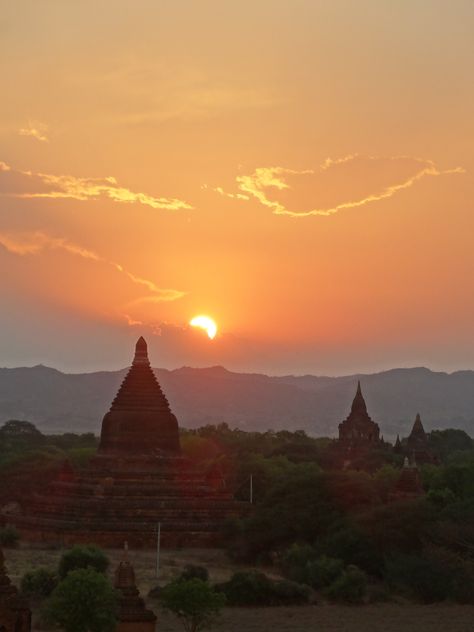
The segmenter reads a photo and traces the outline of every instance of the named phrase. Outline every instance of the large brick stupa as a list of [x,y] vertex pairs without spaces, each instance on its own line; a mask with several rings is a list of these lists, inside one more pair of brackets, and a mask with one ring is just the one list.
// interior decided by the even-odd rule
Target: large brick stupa
[[161,526],[162,543],[166,546],[204,546],[218,543],[223,522],[230,516],[240,514],[242,507],[233,498],[221,478],[216,478],[214,468],[206,472],[199,472],[191,462],[181,454],[178,423],[173,414],[149,363],[146,342],[142,337],[137,342],[134,360],[109,410],[103,420],[98,453],[92,458],[86,471],[76,475],[70,466],[63,467],[59,477],[44,493],[36,495],[32,502],[13,520],[25,539],[66,544],[89,542],[104,546],[120,547],[126,539],[134,547],[155,547],[159,522]]

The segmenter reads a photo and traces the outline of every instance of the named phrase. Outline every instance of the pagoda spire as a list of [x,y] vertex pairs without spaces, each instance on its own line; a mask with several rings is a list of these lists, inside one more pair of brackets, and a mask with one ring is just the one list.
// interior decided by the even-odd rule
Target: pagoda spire
[[150,365],[148,355],[147,344],[144,338],[141,335],[136,344],[135,349],[135,353],[133,361],[132,366],[143,365]]
[[362,393],[360,380],[358,380],[357,390],[352,404],[351,411],[353,413],[363,413],[367,414],[367,407]]

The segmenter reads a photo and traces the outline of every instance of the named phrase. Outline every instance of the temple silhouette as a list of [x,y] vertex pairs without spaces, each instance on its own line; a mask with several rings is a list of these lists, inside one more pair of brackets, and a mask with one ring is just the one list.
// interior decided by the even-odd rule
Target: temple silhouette
[[[360,381],[358,381],[356,393],[348,417],[339,426],[339,436],[336,443],[335,456],[335,466],[345,469],[353,467],[355,463],[359,466],[369,457],[371,452],[378,449],[385,449],[389,447],[380,435],[379,425],[370,418],[362,391]],[[431,448],[428,437],[423,427],[420,415],[417,414],[411,431],[408,437],[402,440],[397,436],[393,451],[407,459],[408,466],[404,467],[401,478],[405,481],[413,481],[411,488],[414,493],[420,489],[420,485],[416,481],[417,464],[430,463],[437,463],[438,461]]]
[[358,381],[357,390],[351,408],[350,414],[343,422],[339,424],[339,440],[340,444],[350,449],[366,448],[380,444],[380,430],[378,424],[371,419],[368,413],[366,404],[361,389],[360,381]]
[[230,516],[240,515],[244,504],[236,502],[228,489],[221,473],[217,477],[215,466],[202,473],[181,453],[178,423],[150,365],[145,340],[141,337],[137,342],[133,362],[102,422],[100,445],[97,453],[91,460],[85,472],[77,474],[68,462],[64,464],[56,480],[42,493],[36,495],[28,506],[12,520],[26,540],[66,544],[89,542],[104,546],[120,547],[126,540],[134,547],[155,547],[159,522],[163,546],[204,546],[219,543],[223,523]]

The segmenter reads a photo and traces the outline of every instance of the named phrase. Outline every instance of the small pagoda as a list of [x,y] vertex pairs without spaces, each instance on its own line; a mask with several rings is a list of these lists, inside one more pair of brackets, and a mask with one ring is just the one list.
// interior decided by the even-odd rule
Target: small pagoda
[[422,464],[426,463],[437,464],[438,460],[431,448],[428,437],[424,429],[419,412],[416,416],[410,435],[407,438],[404,446],[402,442],[402,452],[410,459]]
[[0,632],[31,632],[31,612],[23,599],[21,599],[16,588],[11,582],[6,572],[3,552],[0,547]]
[[403,466],[394,488],[389,497],[391,501],[414,499],[424,495],[424,490],[422,484],[421,477],[417,465],[415,461],[410,462],[409,457],[405,457]]
[[223,524],[228,517],[240,515],[244,504],[236,502],[225,484],[216,484],[214,472],[198,471],[191,461],[181,454],[178,423],[150,365],[145,340],[141,337],[136,344],[135,354],[132,364],[103,420],[98,452],[91,460],[86,471],[75,473],[68,463],[64,463],[57,479],[41,494],[36,495],[33,500],[14,521],[25,539],[66,544],[83,542],[119,548],[125,540],[135,547],[156,547],[159,523],[162,545],[171,547],[215,545],[219,541]]
[[117,618],[118,622],[115,632],[155,632],[156,623],[157,617],[151,610],[147,609],[144,601],[140,595],[136,583],[134,569],[128,557],[128,544],[125,542],[123,557],[118,566],[115,572],[114,586],[119,594],[119,609]]

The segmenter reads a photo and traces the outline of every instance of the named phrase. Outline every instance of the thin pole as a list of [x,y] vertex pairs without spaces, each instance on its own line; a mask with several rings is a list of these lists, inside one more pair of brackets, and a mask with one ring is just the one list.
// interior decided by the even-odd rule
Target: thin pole
[[250,504],[253,504],[253,476],[251,473],[250,478]]
[[159,576],[160,563],[160,559],[161,529],[161,523],[158,523],[157,528],[157,547],[156,568],[156,578],[160,577]]

